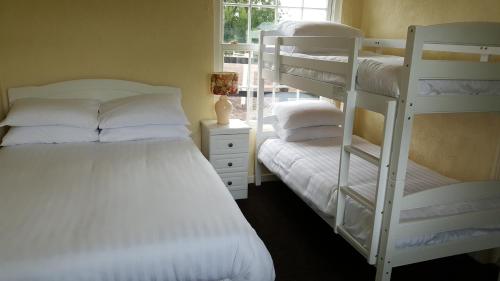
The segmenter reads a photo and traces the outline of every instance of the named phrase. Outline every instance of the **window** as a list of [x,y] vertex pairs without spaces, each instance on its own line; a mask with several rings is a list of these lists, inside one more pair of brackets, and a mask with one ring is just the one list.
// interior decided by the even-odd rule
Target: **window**
[[[215,32],[214,63],[215,71],[233,71],[239,73],[239,94],[230,98],[234,106],[232,118],[238,118],[244,120],[250,120],[255,119],[255,100],[258,83],[258,35],[260,30],[272,30],[277,23],[286,20],[333,20],[335,14],[339,12],[339,7],[341,0],[216,0],[214,8],[215,12]],[[306,96],[294,89],[282,87],[280,91],[279,99],[288,99]],[[266,85],[265,90],[271,92],[273,85]],[[272,100],[276,99],[276,95],[272,94]]]

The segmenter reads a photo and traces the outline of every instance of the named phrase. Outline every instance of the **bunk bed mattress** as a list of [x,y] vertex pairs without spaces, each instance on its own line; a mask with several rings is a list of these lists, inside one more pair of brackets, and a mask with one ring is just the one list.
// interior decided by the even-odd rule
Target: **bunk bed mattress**
[[128,280],[132,281],[163,280],[274,280],[273,264],[267,249],[246,220],[220,178],[192,141],[144,141],[103,144],[99,143],[28,145],[0,149],[0,276],[0,280],[62,281],[69,280],[95,281],[108,280]]
[[[399,94],[398,78],[403,66],[404,57],[381,55],[369,52],[363,52],[359,57],[359,64],[357,76],[357,89],[365,91],[398,98]],[[420,80],[419,86],[420,94],[424,96],[447,95],[500,95],[500,81],[457,80]],[[282,65],[280,71],[285,73],[343,86],[345,85],[345,78],[341,76],[328,72],[319,71],[287,65]],[[304,58],[311,58],[319,60],[343,62],[347,62],[347,57],[343,56],[316,56],[299,53],[287,53],[287,55]]]
[[[258,154],[258,159],[274,174],[282,180],[300,197],[315,210],[327,217],[334,217],[336,209],[336,191],[338,176],[341,138],[327,138],[300,142],[286,142],[279,139],[268,139],[262,145]],[[495,199],[467,202],[401,211],[401,222],[419,219],[436,217],[487,209],[500,208],[500,198]],[[376,189],[377,168],[372,164],[352,154],[349,178],[349,185],[358,191],[366,198],[374,202]],[[441,186],[452,184],[457,182],[409,160],[406,179],[405,195]],[[345,226],[363,245],[368,246],[371,235],[371,228],[372,212],[348,197],[345,212]],[[431,233],[423,236],[411,237],[397,242],[397,247],[410,247],[443,242],[468,236],[481,235],[487,233],[496,232],[500,233],[500,225],[485,229],[470,229],[440,233]],[[361,138],[354,136],[353,144],[374,155],[378,155],[380,148]]]

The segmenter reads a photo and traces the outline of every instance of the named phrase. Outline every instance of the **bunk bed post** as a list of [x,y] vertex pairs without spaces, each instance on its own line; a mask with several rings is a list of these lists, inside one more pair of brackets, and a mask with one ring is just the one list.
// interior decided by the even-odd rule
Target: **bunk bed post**
[[376,204],[373,213],[373,219],[372,236],[368,260],[369,264],[376,264],[378,249],[379,245],[381,228],[383,219],[384,199],[386,195],[386,188],[388,181],[388,172],[390,164],[390,157],[391,153],[394,123],[397,105],[397,101],[391,100],[392,101],[387,101],[384,116],[384,126],[382,142],[378,168],[378,173],[376,195],[375,200]]
[[263,120],[264,98],[264,81],[262,73],[263,67],[263,53],[265,48],[263,40],[264,35],[264,31],[259,31],[259,46],[258,69],[258,79],[257,102],[257,125],[256,132],[255,151],[255,155],[254,181],[256,186],[260,186],[262,182],[262,168],[257,158],[257,154],[260,147],[262,141],[263,127]]
[[344,131],[341,150],[337,195],[337,201],[336,220],[334,229],[336,233],[339,233],[338,227],[342,225],[343,221],[345,204],[345,195],[342,190],[342,187],[348,186],[348,179],[350,159],[350,153],[345,148],[346,146],[350,146],[352,142],[352,135],[353,131],[356,107],[356,99],[357,93],[355,88],[356,86],[357,66],[358,62],[358,55],[362,42],[362,38],[353,38],[352,42],[353,46],[349,49],[348,60],[348,67],[350,71],[350,79],[346,79],[346,95],[344,99],[344,104],[343,108],[344,114]]
[[390,179],[387,186],[384,204],[381,234],[377,265],[376,281],[390,281],[392,270],[392,257],[395,246],[395,241],[394,237],[397,233],[400,216],[400,205],[404,192],[406,171],[408,159],[414,113],[414,106],[415,102],[413,100],[418,93],[418,76],[416,72],[418,71],[418,62],[422,59],[423,41],[417,26],[411,26],[408,28],[407,41],[407,45],[404,63],[404,67],[399,78],[400,88],[401,89],[393,139],[392,146],[391,160],[389,166],[389,175]]

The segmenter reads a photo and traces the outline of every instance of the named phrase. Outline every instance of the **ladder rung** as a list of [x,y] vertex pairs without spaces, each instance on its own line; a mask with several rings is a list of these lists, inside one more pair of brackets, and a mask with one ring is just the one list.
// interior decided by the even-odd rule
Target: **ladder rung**
[[375,206],[374,203],[367,199],[362,195],[358,192],[352,188],[348,186],[343,186],[345,187],[341,187],[341,191],[359,203],[373,212],[375,210]]
[[373,164],[374,165],[378,166],[380,161],[379,158],[372,155],[354,146],[350,145],[347,145],[344,147],[345,151],[346,151],[355,155]]
[[344,237],[352,246],[366,258],[368,259],[369,254],[369,250],[361,245],[357,239],[353,236],[342,226],[337,226],[338,231],[340,235]]

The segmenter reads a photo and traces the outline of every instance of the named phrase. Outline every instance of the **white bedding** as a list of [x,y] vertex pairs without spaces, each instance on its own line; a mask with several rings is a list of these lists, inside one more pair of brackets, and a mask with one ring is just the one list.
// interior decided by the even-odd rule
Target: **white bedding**
[[[379,55],[371,52],[362,52],[359,57],[359,64],[357,76],[357,88],[369,92],[395,97],[399,97],[399,88],[398,84],[399,74],[403,66],[403,57],[383,55]],[[500,95],[500,81],[455,80],[419,80],[420,95],[428,96],[437,95]],[[342,86],[345,86],[345,78],[341,76],[328,72],[318,71],[286,65],[281,65],[280,71],[286,73],[309,78]],[[343,62],[347,62],[347,57],[343,56],[328,56],[310,55],[299,53],[282,53],[283,54],[305,58],[313,58],[319,60]]]
[[193,143],[189,141],[148,141],[115,143],[47,144],[7,147],[0,150],[0,281],[19,281],[88,281],[121,280],[133,281],[196,280],[253,280],[258,281],[275,280],[272,260],[266,248],[242,214],[221,180]]
[[[277,175],[298,195],[309,205],[326,216],[334,217],[336,209],[336,192],[338,177],[341,138],[327,138],[300,142],[286,142],[279,139],[268,139],[262,145],[258,154],[258,159],[273,173]],[[500,208],[500,198],[495,199],[460,203],[419,209],[403,210],[401,214],[401,222],[424,218],[428,218],[493,208]],[[413,162],[409,161],[406,178],[405,195],[457,182],[452,179],[448,178]],[[370,245],[372,212],[348,197],[345,213],[345,227],[365,246]],[[376,167],[352,154],[349,179],[349,185],[360,192],[366,198],[374,203],[377,172]],[[412,237],[397,241],[396,247],[408,247],[426,244],[437,243],[472,235],[480,235],[490,231],[500,232],[500,225],[487,229],[471,229],[440,233],[430,233],[424,236]],[[372,144],[358,137],[354,136],[353,144],[374,155],[379,155],[379,147]]]

